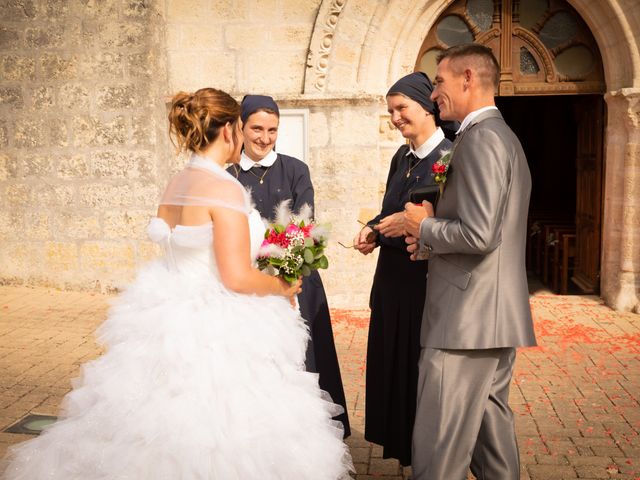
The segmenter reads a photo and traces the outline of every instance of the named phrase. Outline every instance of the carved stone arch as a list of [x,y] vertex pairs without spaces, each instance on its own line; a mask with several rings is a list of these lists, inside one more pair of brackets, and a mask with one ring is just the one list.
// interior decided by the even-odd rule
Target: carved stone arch
[[391,0],[376,11],[376,17],[372,23],[376,28],[369,31],[367,35],[367,40],[363,46],[362,59],[358,72],[358,82],[362,89],[371,93],[382,93],[400,77],[413,71],[420,46],[435,21],[453,0],[424,1],[416,0]]
[[[625,12],[620,5],[612,0],[594,2],[590,0],[567,0],[588,26],[598,45],[602,58],[606,86],[609,92],[628,87],[640,87],[640,53],[638,39],[634,37],[632,32],[640,31],[640,18],[632,12]],[[635,24],[631,24],[635,19]]]
[[[453,0],[446,1],[422,2],[419,1],[409,2],[414,4],[413,15],[407,19],[407,29],[398,37],[398,41],[395,43],[387,75],[387,85],[391,85],[400,77],[413,71],[420,46],[442,12],[451,4]],[[401,0],[394,2],[399,4]]]
[[[349,0],[323,0],[314,26],[306,68],[304,93],[356,92],[382,94],[386,88],[401,76],[412,71],[422,42],[442,12],[451,4],[454,0],[395,0],[372,2],[355,2],[352,9]],[[616,1],[567,0],[585,22],[594,36],[602,57],[606,89],[612,91],[627,87],[640,87],[640,54],[634,32],[640,31],[640,20],[627,12]],[[357,60],[350,65],[351,71],[343,65],[341,69],[334,68],[336,64],[335,52],[344,47],[356,51],[353,56]],[[341,25],[355,24],[366,28],[359,46],[354,47],[354,39],[341,32]]]
[[304,93],[315,93],[325,91],[327,84],[327,76],[329,69],[329,58],[333,47],[334,39],[340,15],[348,0],[323,0],[318,12],[311,39],[310,48],[307,59],[305,74]]
[[[432,24],[439,14],[452,0],[425,1],[421,0],[396,0],[372,2],[351,2],[347,0],[323,0],[313,30],[305,75],[304,94],[346,92],[380,94],[401,75],[411,72],[421,43]],[[351,71],[339,67],[335,54],[342,49],[355,50],[356,62],[349,66]],[[340,26],[356,24],[365,27],[361,42],[354,48],[354,41]]]

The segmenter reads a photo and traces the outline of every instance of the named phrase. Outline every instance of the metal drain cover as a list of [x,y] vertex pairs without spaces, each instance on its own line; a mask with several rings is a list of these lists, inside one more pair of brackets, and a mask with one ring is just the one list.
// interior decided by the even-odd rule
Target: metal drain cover
[[56,422],[57,418],[56,416],[37,414],[29,414],[17,422],[6,428],[3,432],[10,433],[39,435],[44,428]]

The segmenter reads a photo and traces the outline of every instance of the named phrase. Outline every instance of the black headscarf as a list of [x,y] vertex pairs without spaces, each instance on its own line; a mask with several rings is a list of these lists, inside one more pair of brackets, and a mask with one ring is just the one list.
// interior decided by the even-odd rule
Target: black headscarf
[[386,96],[394,94],[402,94],[415,101],[421,105],[426,111],[434,115],[436,125],[441,127],[446,137],[453,141],[455,134],[461,124],[456,121],[446,121],[441,119],[439,110],[437,104],[432,101],[430,97],[434,88],[432,83],[428,76],[422,72],[414,72],[399,79],[388,91]]
[[244,124],[250,115],[261,109],[268,109],[274,111],[279,118],[279,109],[272,97],[261,95],[246,95],[241,102],[241,118]]

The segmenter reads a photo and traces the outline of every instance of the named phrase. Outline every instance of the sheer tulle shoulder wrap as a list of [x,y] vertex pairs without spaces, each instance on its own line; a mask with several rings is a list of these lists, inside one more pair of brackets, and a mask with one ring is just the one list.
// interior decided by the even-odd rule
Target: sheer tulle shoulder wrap
[[251,210],[251,204],[249,194],[239,182],[231,175],[212,161],[194,156],[186,167],[171,179],[160,201],[162,205],[198,206],[227,208],[248,215]]

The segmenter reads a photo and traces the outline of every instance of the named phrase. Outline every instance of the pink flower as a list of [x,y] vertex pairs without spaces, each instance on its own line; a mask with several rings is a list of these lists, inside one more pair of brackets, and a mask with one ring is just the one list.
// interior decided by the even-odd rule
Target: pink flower
[[286,227],[286,233],[293,234],[298,233],[300,230],[300,228],[296,225],[292,223]]

